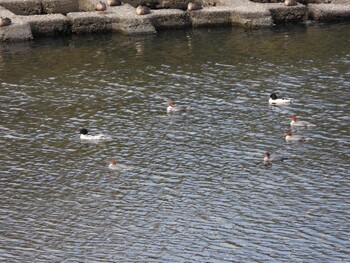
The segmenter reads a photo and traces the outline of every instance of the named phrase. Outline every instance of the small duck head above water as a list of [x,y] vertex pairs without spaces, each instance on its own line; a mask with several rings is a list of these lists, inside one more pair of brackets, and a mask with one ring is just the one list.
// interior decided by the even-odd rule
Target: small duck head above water
[[87,135],[88,134],[88,130],[84,128],[82,129],[80,129],[80,134]]
[[271,93],[270,98],[273,100],[277,100],[278,98],[276,94],[275,93]]
[[109,167],[111,167],[117,165],[117,161],[114,159],[113,159],[109,161]]
[[271,154],[268,152],[267,151],[264,155],[263,161],[265,162],[269,161]]
[[292,136],[292,132],[289,130],[288,130],[284,132],[284,135],[287,136]]

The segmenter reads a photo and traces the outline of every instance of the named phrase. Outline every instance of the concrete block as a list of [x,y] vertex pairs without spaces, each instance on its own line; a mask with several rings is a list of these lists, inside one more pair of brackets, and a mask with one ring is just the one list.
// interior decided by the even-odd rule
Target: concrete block
[[307,18],[308,11],[306,6],[301,4],[300,4],[293,6],[286,6],[282,3],[278,3],[276,4],[266,4],[271,12],[272,18],[275,23],[283,23],[296,22],[300,22],[306,20]]
[[250,28],[270,27],[274,25],[272,17],[270,12],[267,10],[258,11],[254,10],[239,8],[240,9],[235,9],[232,13],[232,23],[235,24]]
[[[95,11],[96,6],[99,2],[100,0],[78,0],[78,6],[80,11],[87,11],[85,12]],[[108,11],[107,9],[106,11]],[[101,0],[102,1],[104,0]]]
[[43,35],[47,36],[67,34],[71,33],[69,21],[67,17],[61,14],[50,14],[46,15],[42,15],[24,16],[17,16],[18,19],[29,24],[33,35],[35,36],[39,35]]
[[5,42],[20,41],[29,40],[33,39],[33,38],[30,27],[28,23],[22,23],[17,21],[12,20],[12,24],[9,26],[4,27],[0,27],[0,42]]
[[203,9],[195,11],[186,11],[188,14],[190,18],[191,23],[193,27],[206,27],[217,26],[230,25],[232,24],[232,20],[231,11],[228,9],[224,7],[204,7]]
[[154,26],[152,25],[151,20],[154,10],[151,10],[151,14],[144,15],[140,16],[136,14],[136,9],[132,6],[128,4],[124,4],[118,7],[113,7],[110,12],[107,13],[106,16],[109,17],[112,22],[112,27],[113,31],[122,32],[122,33],[131,35],[136,34],[154,34],[156,31]]
[[0,16],[3,17],[7,17],[11,18],[15,16],[15,14],[7,9],[3,7],[0,6]]
[[0,0],[0,6],[4,7],[12,12],[17,15],[33,15],[40,14],[42,13],[42,9],[41,2],[40,0]]
[[153,34],[157,33],[155,28],[152,24],[149,19],[126,19],[128,20],[121,22],[123,23],[114,23],[113,27],[115,31],[118,31],[125,34],[130,35]]
[[43,13],[47,14],[51,14],[60,13],[66,15],[67,13],[80,11],[79,10],[79,5],[78,0],[41,0]]
[[77,12],[73,13],[69,13],[68,12],[67,17],[69,20],[71,25],[71,29],[72,33],[80,34],[81,33],[87,33],[106,32],[110,32],[113,30],[112,26],[112,22],[111,18],[105,15],[105,13],[91,12]]
[[188,28],[191,24],[189,17],[187,13],[181,10],[175,9],[163,9],[161,10],[152,10],[150,19],[153,26],[157,29],[163,29],[182,28]]
[[348,4],[309,4],[308,7],[309,14],[311,18],[311,19],[315,20],[324,21],[329,21],[346,20],[350,20],[350,5]]

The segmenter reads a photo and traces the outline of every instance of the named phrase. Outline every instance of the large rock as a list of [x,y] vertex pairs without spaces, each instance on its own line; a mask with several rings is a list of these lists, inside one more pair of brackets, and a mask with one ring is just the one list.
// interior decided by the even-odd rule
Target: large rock
[[33,39],[33,38],[30,27],[28,23],[23,23],[12,20],[12,24],[10,26],[0,27],[0,42],[19,41],[28,40]]
[[116,7],[111,9],[111,12],[108,12],[107,15],[112,21],[112,30],[114,31],[121,32],[125,34],[152,34],[156,33],[155,28],[151,22],[152,14],[153,16],[153,11],[149,14],[140,16],[136,14],[136,9],[128,4],[123,4],[122,6]]
[[152,10],[152,13],[150,18],[153,26],[157,29],[163,29],[182,28],[188,28],[191,24],[189,17],[187,13],[181,10],[175,9],[167,9],[163,10]]
[[24,22],[29,24],[33,35],[35,36],[39,35],[43,35],[47,36],[67,34],[71,33],[69,21],[67,17],[61,14],[49,14],[48,15],[44,15],[22,16],[17,16],[17,18]]
[[77,12],[79,9],[79,5],[78,0],[41,0],[43,13],[50,14],[60,13],[65,15],[70,12]]
[[308,8],[311,19],[315,20],[324,21],[329,21],[346,20],[350,20],[350,4],[311,4],[307,6],[309,7]]
[[32,15],[41,14],[42,10],[41,2],[37,0],[0,0],[0,6],[4,7],[12,12],[17,15]]
[[227,25],[231,25],[232,23],[232,11],[226,8],[221,6],[222,7],[204,7],[204,8],[200,10],[192,11],[188,12],[192,26],[195,27],[221,26]]
[[111,19],[104,15],[97,12],[75,12],[71,13],[68,13],[67,16],[70,22],[72,32],[77,34],[84,33],[108,32],[112,32],[112,26]]
[[267,4],[268,7],[271,12],[274,23],[284,23],[295,22],[299,22],[303,21],[307,19],[308,11],[306,6],[301,4],[300,4],[293,6],[285,6],[284,4],[280,3],[278,4]]

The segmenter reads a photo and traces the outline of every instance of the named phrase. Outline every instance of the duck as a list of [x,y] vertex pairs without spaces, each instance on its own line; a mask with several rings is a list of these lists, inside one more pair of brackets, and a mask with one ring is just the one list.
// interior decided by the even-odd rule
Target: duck
[[122,1],[120,0],[107,0],[107,4],[110,6],[118,6],[122,5]]
[[316,125],[306,121],[299,121],[298,122],[297,117],[296,115],[292,115],[290,118],[291,120],[290,125],[293,127],[312,127],[316,126]]
[[281,156],[274,154],[272,154],[268,152],[267,151],[264,155],[263,161],[264,163],[273,162],[280,162],[288,159],[287,157]]
[[298,4],[296,0],[285,0],[284,3],[285,6],[294,6]]
[[119,165],[115,159],[113,159],[109,161],[109,166],[107,167],[111,170],[122,170],[122,169],[126,168],[126,166],[121,164],[120,163]]
[[168,104],[167,111],[167,113],[179,113],[183,112],[187,110],[187,108],[183,106],[176,106],[174,101],[172,100],[170,100]]
[[278,105],[289,104],[293,102],[293,99],[289,98],[278,98],[276,94],[274,93],[273,92],[270,96],[269,100],[269,104],[276,105]]
[[96,6],[95,10],[101,12],[105,11],[106,9],[107,8],[105,3],[101,1],[99,1],[99,2]]
[[188,2],[187,10],[189,11],[193,11],[202,9],[204,7],[200,4],[195,2],[190,2],[189,4]]
[[291,131],[289,130],[284,132],[285,138],[286,141],[289,142],[303,142],[313,140],[310,138],[308,138],[301,135],[293,135]]
[[80,130],[80,139],[83,140],[102,140],[107,138],[103,135],[92,135],[88,134],[88,130],[84,128]]
[[150,14],[150,10],[147,6],[143,6],[141,5],[137,7],[136,10],[136,14],[139,15],[143,15]]
[[0,27],[3,27],[11,25],[12,22],[10,18],[6,17],[0,17]]

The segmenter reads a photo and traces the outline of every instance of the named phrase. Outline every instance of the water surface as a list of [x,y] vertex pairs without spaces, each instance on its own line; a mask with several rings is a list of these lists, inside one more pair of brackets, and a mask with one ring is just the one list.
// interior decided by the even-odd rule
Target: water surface
[[[350,28],[349,24],[311,24],[306,26],[293,26],[251,31],[235,28],[164,31],[155,36],[130,37],[119,35],[95,35],[40,39],[33,42],[0,45],[0,157],[2,170],[0,180],[0,261],[5,262],[350,262],[350,179],[349,175],[350,115]],[[297,132],[314,139],[306,143],[286,144],[282,132],[290,128],[289,117],[293,114],[318,126]],[[80,142],[78,130],[85,127],[95,134],[107,134],[112,139],[99,143]],[[266,103],[271,92],[296,99],[293,104],[282,107],[271,107]],[[266,166],[261,163],[265,151],[281,153],[291,159]],[[166,107],[170,99],[189,107],[189,111],[180,115],[166,115]],[[108,161],[113,157],[128,168],[118,172],[108,170]]]

